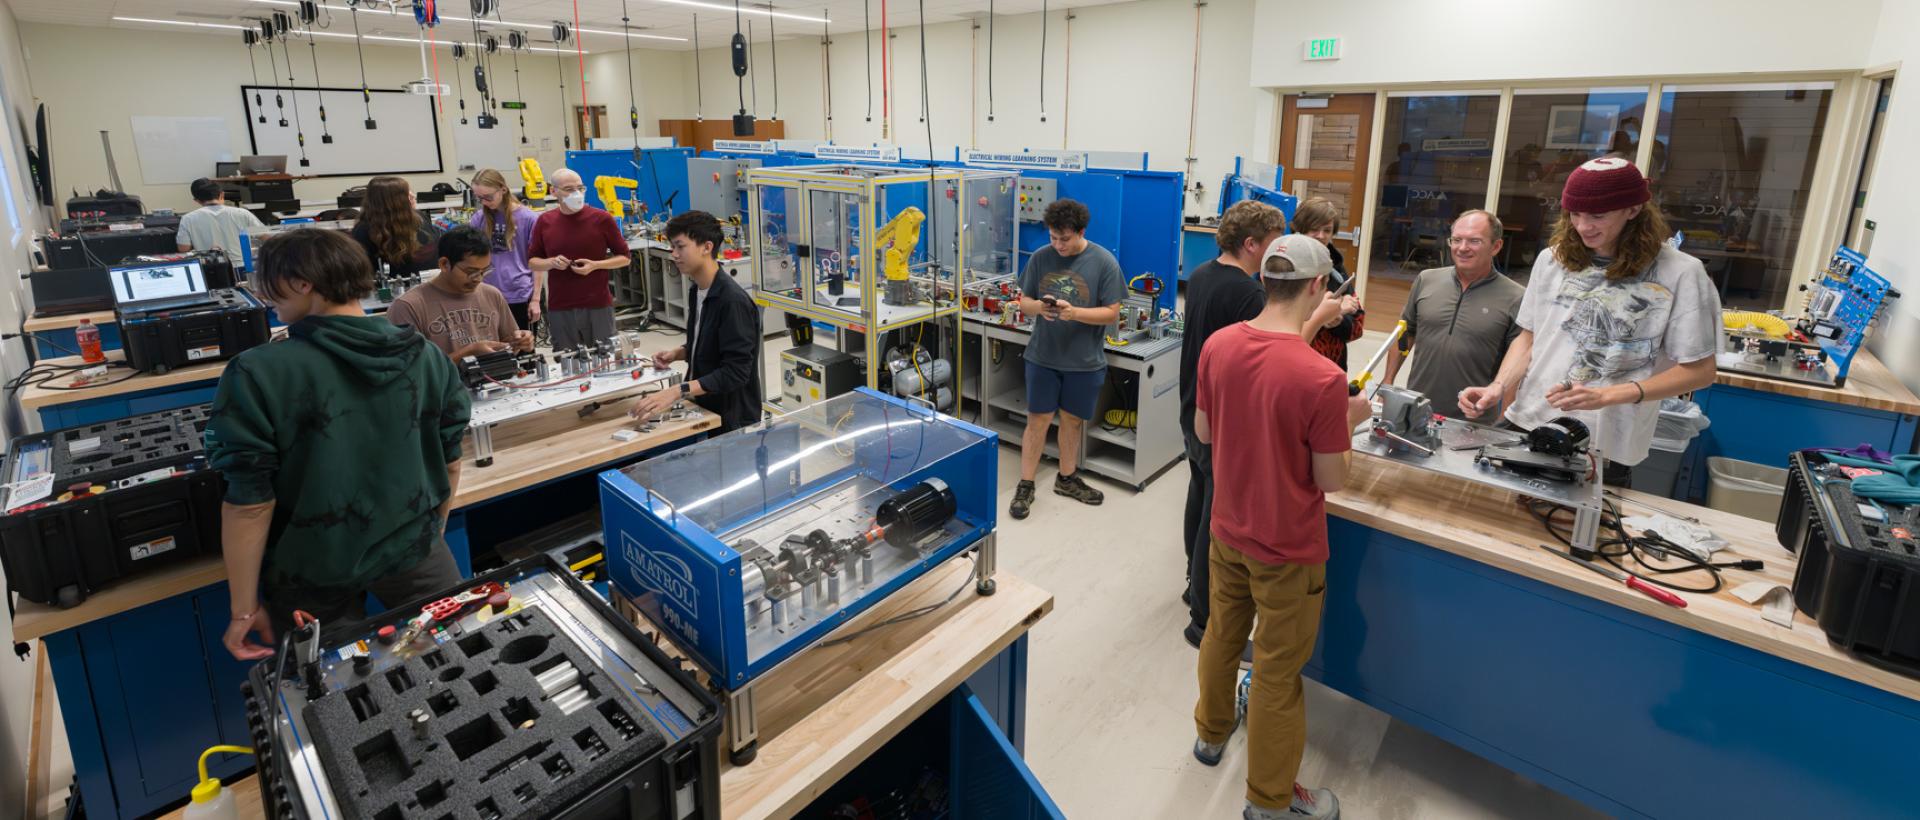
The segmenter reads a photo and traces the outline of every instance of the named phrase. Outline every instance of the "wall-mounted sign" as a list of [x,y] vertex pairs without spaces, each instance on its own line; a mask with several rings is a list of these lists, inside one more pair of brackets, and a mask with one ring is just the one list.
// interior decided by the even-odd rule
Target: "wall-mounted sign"
[[896,146],[843,146],[824,144],[814,147],[814,157],[824,159],[859,160],[890,162],[900,162],[900,149]]
[[715,139],[713,143],[713,150],[734,153],[759,154],[774,154],[774,148],[771,142],[767,141],[733,140],[723,140]]
[[969,149],[962,153],[963,164],[978,166],[1071,172],[1083,172],[1087,166],[1087,155],[1083,152],[1054,151],[998,152]]

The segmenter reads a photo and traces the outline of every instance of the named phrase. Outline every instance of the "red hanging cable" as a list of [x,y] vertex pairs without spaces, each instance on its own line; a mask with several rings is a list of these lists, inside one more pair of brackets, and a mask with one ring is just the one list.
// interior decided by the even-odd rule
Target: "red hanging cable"
[[[582,38],[576,35],[575,40],[581,92],[582,96],[581,100],[582,116],[591,118],[591,110],[588,106],[586,85],[584,77],[584,55],[582,47]],[[573,0],[574,29],[577,33],[580,29],[578,6],[578,0]]]
[[[434,97],[437,115],[444,116],[444,106],[443,95],[440,90],[441,86],[437,57],[437,41],[433,35],[432,27],[428,26],[426,31],[431,57],[434,86]],[[433,19],[434,4],[429,0],[427,4],[429,19]]]

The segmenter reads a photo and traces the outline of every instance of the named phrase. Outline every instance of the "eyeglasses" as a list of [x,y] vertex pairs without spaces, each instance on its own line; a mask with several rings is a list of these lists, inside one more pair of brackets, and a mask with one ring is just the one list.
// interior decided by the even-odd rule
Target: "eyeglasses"
[[587,188],[582,184],[556,187],[555,190],[562,194],[583,193]]
[[483,278],[490,275],[494,270],[493,266],[489,265],[478,270],[456,265],[454,270],[470,278]]
[[1450,236],[1447,240],[1447,244],[1451,247],[1463,247],[1471,249],[1475,249],[1483,247],[1487,244],[1485,239],[1478,237],[1466,237]]

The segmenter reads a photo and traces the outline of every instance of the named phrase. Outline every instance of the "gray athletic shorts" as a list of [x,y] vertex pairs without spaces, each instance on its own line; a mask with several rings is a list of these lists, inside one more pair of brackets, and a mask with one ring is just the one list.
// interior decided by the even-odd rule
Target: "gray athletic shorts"
[[552,348],[557,351],[585,344],[594,344],[603,342],[615,333],[615,320],[613,307],[600,307],[549,311],[543,315],[549,326]]

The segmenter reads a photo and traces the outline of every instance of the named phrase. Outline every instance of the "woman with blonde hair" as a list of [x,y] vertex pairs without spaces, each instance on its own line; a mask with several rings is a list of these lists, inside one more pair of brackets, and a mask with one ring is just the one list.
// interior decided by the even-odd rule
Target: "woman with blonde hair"
[[1628,468],[1647,457],[1661,400],[1709,386],[1715,378],[1715,358],[1723,336],[1719,293],[1699,260],[1669,245],[1670,227],[1651,199],[1647,181],[1636,166],[1621,157],[1603,157],[1581,164],[1567,179],[1561,199],[1561,211],[1546,252],[1537,257],[1516,321],[1520,328],[1492,384],[1463,390],[1457,400],[1464,415],[1490,423],[1500,417],[1527,431],[1565,415],[1575,417],[1591,430],[1593,446],[1609,460],[1608,484],[1625,484]]
[[534,272],[529,264],[529,250],[533,230],[538,214],[520,202],[509,187],[503,173],[494,169],[483,169],[472,178],[471,186],[480,206],[470,222],[471,226],[481,230],[491,241],[493,271],[485,281],[502,292],[519,327],[528,328],[541,317],[541,296],[544,289],[544,272]]
[[359,218],[350,234],[366,252],[376,273],[383,262],[392,273],[403,274],[437,268],[435,244],[440,232],[419,214],[414,196],[406,180],[397,176],[378,176],[369,180]]

